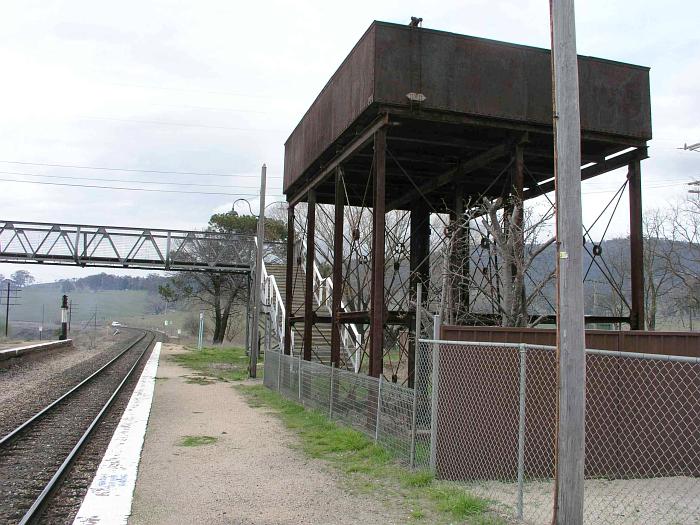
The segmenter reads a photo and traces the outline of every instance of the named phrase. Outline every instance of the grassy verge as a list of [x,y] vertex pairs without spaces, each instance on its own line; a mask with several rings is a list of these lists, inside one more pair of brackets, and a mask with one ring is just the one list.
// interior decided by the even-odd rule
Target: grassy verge
[[[194,348],[186,347],[187,353],[175,355],[173,360],[195,371],[199,375],[190,378],[190,382],[200,384],[210,384],[211,380],[230,381],[239,381],[249,378],[248,366],[250,360],[245,354],[245,350],[237,347],[205,347],[200,351]],[[262,367],[258,366],[258,374],[262,376]]]
[[310,457],[322,459],[344,474],[343,478],[351,490],[356,492],[379,495],[394,507],[398,505],[410,517],[409,521],[431,523],[501,524],[505,522],[488,511],[488,501],[472,496],[457,484],[435,480],[430,472],[412,471],[399,465],[385,449],[377,446],[362,433],[334,423],[322,414],[305,408],[260,385],[236,385],[237,389],[244,395],[251,406],[269,408],[280,417],[286,426],[301,436],[300,447]]

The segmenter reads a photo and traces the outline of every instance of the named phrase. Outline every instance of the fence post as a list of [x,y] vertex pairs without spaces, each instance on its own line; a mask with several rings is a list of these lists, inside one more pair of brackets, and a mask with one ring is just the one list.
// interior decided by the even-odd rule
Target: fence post
[[[433,343],[431,383],[432,383],[431,404],[431,426],[430,449],[430,469],[434,474],[436,470],[437,421],[438,400],[439,378],[439,355],[440,347],[439,343]],[[439,340],[440,334],[441,317],[439,313],[434,315],[433,340]]]
[[300,353],[298,360],[298,397],[301,402],[302,399],[302,356]]
[[[281,379],[282,359],[282,355],[281,348],[279,352],[277,352],[278,358],[277,380],[277,391],[280,392],[281,388]],[[267,361],[267,356],[266,359]]]
[[421,327],[422,305],[422,284],[419,280],[416,287],[416,306],[414,356],[413,389],[413,402],[412,415],[411,434],[410,457],[410,468],[415,468],[415,463],[416,430],[417,410],[417,393],[419,381],[418,380],[420,353],[420,339]]
[[383,378],[383,374],[380,373],[378,387],[378,392],[377,409],[375,431],[375,436],[374,441],[376,445],[378,441],[380,419],[381,403],[381,399]]
[[334,379],[334,375],[335,367],[333,362],[331,362],[330,381],[329,405],[329,419],[332,418],[333,410],[333,399]]
[[518,438],[517,492],[516,514],[519,521],[523,521],[523,502],[524,480],[525,452],[525,428],[526,420],[525,416],[526,402],[526,345],[520,342],[519,349],[519,363],[520,367],[519,380],[519,415]]

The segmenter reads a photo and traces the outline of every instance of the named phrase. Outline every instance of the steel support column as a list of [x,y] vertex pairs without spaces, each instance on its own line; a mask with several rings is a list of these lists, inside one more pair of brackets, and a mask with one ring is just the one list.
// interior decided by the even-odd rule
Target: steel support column
[[286,272],[285,309],[285,315],[284,354],[291,355],[291,349],[292,327],[291,323],[293,300],[293,291],[294,265],[296,264],[294,250],[295,231],[294,226],[294,206],[290,204],[288,208],[287,227],[287,249]]
[[645,324],[644,291],[643,244],[642,202],[641,183],[641,174],[640,161],[636,160],[630,163],[628,167],[630,220],[630,250],[631,272],[631,294],[630,329],[635,330],[644,330]]
[[344,194],[342,169],[337,167],[335,176],[334,231],[333,266],[333,280],[332,311],[331,354],[331,364],[337,368],[340,366],[341,326],[338,315],[341,311],[343,274],[342,268],[343,264],[344,226]]
[[[514,251],[514,260],[524,261],[524,162],[523,147],[522,143],[517,143],[514,148],[514,159],[511,177],[512,183],[512,191],[514,207],[518,210],[517,214],[513,217],[514,224],[513,231],[517,238],[513,241]],[[528,322],[527,314],[525,290],[524,282],[520,284],[521,295],[519,299],[521,321],[526,327]],[[518,272],[517,268],[511,268],[512,279],[524,279],[524,275],[518,276]]]
[[386,128],[381,128],[376,131],[374,138],[373,187],[373,209],[371,291],[370,316],[370,351],[369,376],[378,377],[383,373],[384,314],[385,310],[384,298],[385,242],[385,221],[386,201],[385,196],[386,140]]
[[303,360],[311,361],[312,351],[313,328],[314,320],[314,303],[313,299],[314,289],[314,276],[313,272],[315,256],[315,233],[316,211],[316,194],[315,190],[309,190],[308,195],[306,242],[306,247],[307,251],[306,256],[305,278],[304,301],[304,326],[303,349]]
[[[426,306],[429,288],[429,257],[430,235],[430,210],[424,199],[420,199],[411,207],[410,220],[410,290],[415,317],[416,289],[418,283],[422,282],[422,304]],[[408,387],[414,387],[414,378],[416,343],[420,335],[415,333],[416,322],[409,327],[408,371]]]

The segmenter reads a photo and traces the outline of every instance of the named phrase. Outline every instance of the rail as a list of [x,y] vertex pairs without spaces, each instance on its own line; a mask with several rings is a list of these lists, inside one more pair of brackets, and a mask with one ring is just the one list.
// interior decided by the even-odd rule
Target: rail
[[[155,335],[151,334],[151,338],[127,373],[86,429],[72,448],[41,492],[35,499],[20,521],[20,525],[33,522],[38,516],[49,498],[67,472],[71,465],[97,425],[101,420],[137,367],[155,339]],[[131,343],[122,351],[103,366],[20,425],[0,439],[0,450],[8,446],[17,439],[33,425],[66,401],[70,397],[108,369],[123,356],[141,342],[149,335],[149,331],[144,330],[143,334]]]

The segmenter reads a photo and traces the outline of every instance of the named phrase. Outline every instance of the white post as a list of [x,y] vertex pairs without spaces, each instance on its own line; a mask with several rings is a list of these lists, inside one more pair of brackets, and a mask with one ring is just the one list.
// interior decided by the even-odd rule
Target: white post
[[380,374],[379,378],[378,387],[377,411],[376,415],[375,434],[374,441],[376,445],[378,441],[380,421],[381,405],[381,399],[383,378],[383,374]]
[[551,18],[554,149],[557,258],[557,362],[558,382],[554,512],[553,522],[557,525],[579,525],[583,523],[585,421],[585,336],[584,325],[582,257],[581,150],[578,68],[575,27],[574,0],[550,0]]
[[[431,427],[430,450],[430,468],[432,472],[436,473],[437,445],[437,428],[439,385],[439,361],[440,343],[433,344],[432,359],[432,367],[431,380],[432,384],[431,405]],[[434,319],[433,334],[433,339],[439,340],[440,335],[441,315],[436,313],[433,318]]]
[[[282,352],[280,351],[281,352],[277,352],[278,359],[277,380],[277,391],[280,392],[281,386],[281,369],[283,365],[282,362]],[[268,356],[267,354],[265,358],[265,359],[267,363]]]
[[199,317],[198,343],[198,347],[197,345],[198,350],[202,350],[203,344],[203,340],[204,320],[204,316],[203,312],[200,312]]
[[524,481],[525,451],[525,426],[526,420],[525,416],[526,402],[526,345],[522,342],[519,347],[519,362],[520,366],[519,391],[519,414],[518,443],[517,488],[517,495],[516,514],[519,521],[523,521],[523,503]]

